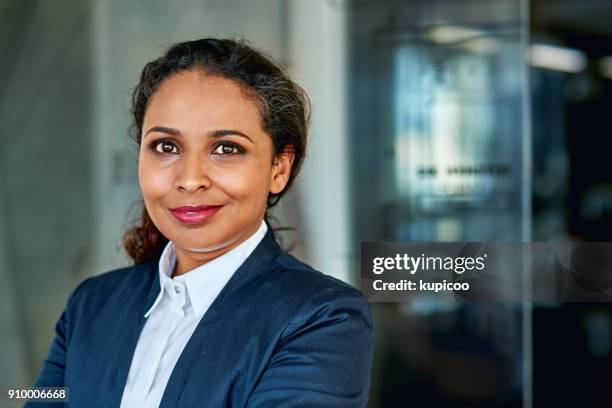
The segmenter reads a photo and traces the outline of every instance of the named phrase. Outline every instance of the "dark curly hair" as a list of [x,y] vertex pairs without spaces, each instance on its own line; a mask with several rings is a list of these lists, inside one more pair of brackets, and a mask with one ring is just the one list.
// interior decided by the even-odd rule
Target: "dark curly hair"
[[[302,88],[290,79],[283,69],[268,56],[257,50],[245,41],[239,40],[206,38],[173,45],[160,57],[146,64],[140,76],[140,81],[133,91],[131,103],[132,124],[129,134],[140,147],[144,116],[150,99],[162,82],[178,72],[197,69],[207,74],[222,77],[235,82],[258,101],[263,127],[271,137],[274,147],[274,155],[280,154],[287,147],[292,146],[295,155],[289,179],[285,189],[277,194],[269,194],[267,202],[268,209],[277,204],[280,199],[292,184],[299,171],[305,155],[308,126],[310,118],[310,105],[308,97]],[[123,235],[123,247],[136,264],[158,259],[168,241],[154,225],[144,205],[141,219]],[[266,219],[270,216],[266,210]]]

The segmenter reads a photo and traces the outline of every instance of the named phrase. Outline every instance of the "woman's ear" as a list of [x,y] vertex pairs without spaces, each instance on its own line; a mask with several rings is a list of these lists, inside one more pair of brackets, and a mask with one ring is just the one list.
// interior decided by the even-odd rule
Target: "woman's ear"
[[292,145],[288,145],[283,150],[283,151],[275,156],[273,161],[271,173],[270,186],[270,193],[277,194],[283,191],[288,182],[291,173],[292,165],[295,155],[295,150]]

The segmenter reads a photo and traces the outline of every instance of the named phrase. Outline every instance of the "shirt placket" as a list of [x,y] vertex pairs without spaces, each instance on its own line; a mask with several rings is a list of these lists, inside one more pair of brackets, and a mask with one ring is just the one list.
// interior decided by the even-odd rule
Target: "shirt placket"
[[164,314],[163,320],[166,324],[164,329],[156,336],[155,341],[156,347],[152,363],[148,366],[149,368],[145,375],[146,379],[141,394],[144,400],[148,396],[163,356],[163,353],[167,346],[172,334],[176,329],[184,317],[183,305],[185,304],[185,288],[182,283],[169,279],[166,283],[166,293],[163,295],[168,297],[169,301]]

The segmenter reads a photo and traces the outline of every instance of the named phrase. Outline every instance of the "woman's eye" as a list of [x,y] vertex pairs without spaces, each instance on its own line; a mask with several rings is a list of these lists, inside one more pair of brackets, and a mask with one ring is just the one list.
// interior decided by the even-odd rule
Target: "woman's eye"
[[178,149],[174,143],[167,141],[161,141],[156,143],[155,142],[154,148],[156,152],[166,154],[178,153]]
[[213,151],[214,154],[229,155],[233,155],[241,153],[240,149],[236,146],[231,144],[219,144]]

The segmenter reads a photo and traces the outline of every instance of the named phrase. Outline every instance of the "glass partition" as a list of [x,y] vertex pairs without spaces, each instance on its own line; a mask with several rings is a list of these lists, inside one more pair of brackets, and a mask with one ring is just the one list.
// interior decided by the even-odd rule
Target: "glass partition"
[[[522,241],[530,236],[530,187],[527,172],[529,164],[528,87],[523,50],[527,39],[526,3],[518,0],[474,0],[454,1],[437,0],[431,1],[348,1],[350,50],[349,96],[352,149],[352,194],[355,246],[364,241]],[[372,407],[398,406],[409,401],[415,406],[457,407],[478,406],[530,406],[530,308],[520,304],[439,304],[421,303],[374,303],[377,341]]]

